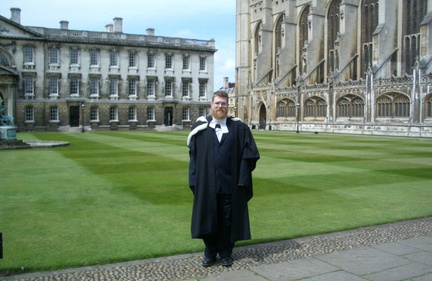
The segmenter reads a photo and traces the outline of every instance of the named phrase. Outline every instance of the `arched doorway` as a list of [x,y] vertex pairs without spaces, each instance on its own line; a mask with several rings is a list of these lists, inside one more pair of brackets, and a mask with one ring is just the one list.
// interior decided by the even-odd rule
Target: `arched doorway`
[[266,108],[264,104],[262,104],[259,111],[259,129],[264,129],[265,131],[266,127]]

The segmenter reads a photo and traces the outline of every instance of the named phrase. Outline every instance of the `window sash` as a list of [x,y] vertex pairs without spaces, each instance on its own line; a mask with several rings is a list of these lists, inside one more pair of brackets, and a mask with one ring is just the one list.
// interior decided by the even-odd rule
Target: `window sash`
[[34,78],[31,76],[25,76],[24,81],[24,92],[27,96],[29,94],[33,95],[34,93]]
[[79,51],[74,49],[72,49],[70,55],[70,63],[71,65],[75,65],[79,64]]
[[90,83],[90,95],[94,96],[98,96],[99,94],[99,79],[96,78],[92,78],[90,81],[91,85]]
[[56,77],[51,77],[49,81],[49,94],[52,95],[58,95],[59,91],[58,93],[58,78]]
[[28,107],[25,107],[25,121],[29,122],[30,121],[34,121],[34,108],[30,106],[26,106]]
[[155,80],[151,80],[147,82],[147,95],[150,96],[155,96]]
[[71,77],[70,86],[70,94],[73,95],[78,95],[79,93],[79,82],[78,78],[74,78],[76,77],[72,78]]
[[24,50],[24,63],[34,63],[34,51],[33,47],[25,47]]
[[98,51],[93,50],[91,51],[90,52],[90,65],[92,66],[99,65],[99,55]]
[[59,64],[59,50],[57,49],[52,48],[50,49],[49,50],[49,64]]
[[110,82],[110,96],[118,96],[118,79],[111,79]]
[[155,108],[153,107],[148,107],[147,110],[147,120],[155,120]]
[[58,111],[58,107],[56,106],[51,106],[50,109],[50,121],[58,121],[59,119]]

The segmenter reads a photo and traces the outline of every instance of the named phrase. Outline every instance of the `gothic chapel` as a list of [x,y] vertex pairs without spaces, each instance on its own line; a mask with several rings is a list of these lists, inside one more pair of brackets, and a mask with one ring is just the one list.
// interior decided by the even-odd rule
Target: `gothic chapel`
[[298,131],[420,136],[432,136],[432,0],[237,0],[236,75],[237,114],[253,128]]

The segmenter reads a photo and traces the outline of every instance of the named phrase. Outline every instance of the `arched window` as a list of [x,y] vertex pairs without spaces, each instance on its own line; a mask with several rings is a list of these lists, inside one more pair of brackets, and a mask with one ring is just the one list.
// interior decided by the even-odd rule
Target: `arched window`
[[280,56],[279,58],[280,51],[284,46],[285,45],[284,40],[285,42],[285,33],[284,26],[285,16],[283,13],[279,18],[276,23],[275,32],[275,55],[276,53],[275,60],[275,64],[274,62],[275,68],[275,77],[279,77],[280,75],[280,67],[279,69],[280,63]]
[[325,100],[319,97],[313,97],[306,100],[304,110],[304,117],[311,117],[315,118],[320,117],[326,117],[327,109],[327,104]]
[[262,23],[260,22],[257,27],[255,33],[255,53],[257,56],[260,52],[261,54],[262,46]]
[[307,5],[305,9],[303,11],[300,17],[299,27],[300,31],[299,36],[300,36],[299,41],[299,45],[298,47],[300,52],[299,61],[299,68],[301,73],[306,73],[307,71],[307,64],[305,52],[306,52],[305,46],[307,45],[309,34],[309,23],[308,16],[310,12],[310,5]]
[[403,56],[405,71],[408,74],[412,74],[412,68],[414,64],[420,53],[420,24],[424,18],[427,12],[427,0],[403,0]]
[[296,106],[294,102],[294,101],[288,99],[284,99],[280,101],[279,101],[277,105],[277,108],[276,117],[295,117],[296,115]]
[[373,43],[372,35],[376,28],[378,24],[378,0],[364,0],[363,3],[361,13],[361,22],[362,20],[361,29],[362,52],[361,63],[361,71],[362,77],[365,77],[365,73],[368,67],[372,65]]
[[426,108],[425,112],[426,112],[425,116],[428,118],[432,118],[432,94],[431,94],[424,100],[426,101],[425,104]]
[[328,13],[327,39],[328,51],[328,61],[327,66],[328,72],[335,70],[333,69],[338,69],[338,55],[335,43],[340,33],[340,8],[341,0],[334,0],[331,4]]
[[410,117],[410,102],[409,97],[403,94],[397,93],[388,93],[380,96],[377,100],[377,117],[391,118],[396,117]]
[[337,116],[340,117],[363,117],[364,115],[364,103],[363,99],[357,96],[352,95],[348,95],[339,99],[337,103]]

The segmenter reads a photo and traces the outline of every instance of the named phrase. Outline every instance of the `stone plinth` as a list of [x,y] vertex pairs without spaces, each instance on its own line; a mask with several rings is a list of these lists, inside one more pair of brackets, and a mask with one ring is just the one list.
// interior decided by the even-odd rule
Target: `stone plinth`
[[0,141],[9,141],[16,140],[16,126],[10,125],[6,125],[8,126],[0,126]]

